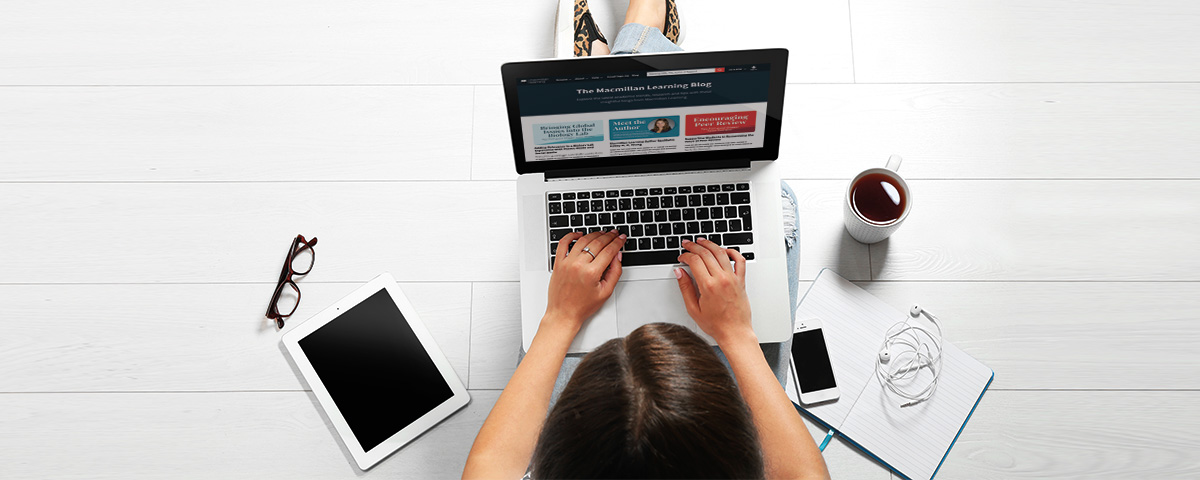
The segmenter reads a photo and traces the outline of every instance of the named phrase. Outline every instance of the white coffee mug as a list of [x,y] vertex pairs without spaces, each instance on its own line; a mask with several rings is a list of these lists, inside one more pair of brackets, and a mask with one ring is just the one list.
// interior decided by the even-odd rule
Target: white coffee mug
[[[913,200],[912,191],[902,177],[896,172],[903,159],[898,155],[891,155],[884,168],[870,168],[859,173],[851,180],[847,187],[844,200],[844,223],[848,232],[855,240],[867,244],[877,243],[885,239],[898,229],[911,211]],[[855,184],[863,177],[875,173],[882,174],[894,180],[902,191],[904,206],[902,212],[898,218],[885,222],[879,222],[868,219],[855,208],[852,197],[852,191]]]

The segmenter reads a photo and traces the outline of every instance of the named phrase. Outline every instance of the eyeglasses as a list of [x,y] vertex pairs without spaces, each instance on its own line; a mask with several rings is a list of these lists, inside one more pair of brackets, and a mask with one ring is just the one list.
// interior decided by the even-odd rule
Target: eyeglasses
[[[315,262],[315,252],[313,248],[319,240],[315,237],[309,241],[302,235],[297,235],[292,242],[282,268],[278,282],[266,313],[267,318],[275,320],[278,329],[283,329],[285,319],[293,314],[298,306],[300,299],[300,291],[293,279],[294,276],[303,276],[310,272]],[[285,285],[291,287],[295,294],[294,300],[283,295]]]

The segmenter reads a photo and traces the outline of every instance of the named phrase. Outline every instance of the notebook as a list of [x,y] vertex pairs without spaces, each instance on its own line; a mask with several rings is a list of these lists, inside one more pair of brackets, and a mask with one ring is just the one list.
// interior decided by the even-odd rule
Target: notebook
[[[796,318],[821,318],[832,365],[841,396],[837,401],[811,406],[800,406],[792,387],[788,393],[799,410],[821,423],[904,478],[912,480],[933,478],[994,377],[992,370],[948,342],[944,342],[942,372],[936,391],[929,400],[907,408],[898,407],[905,401],[886,390],[875,375],[875,362],[886,331],[892,325],[907,318],[907,314],[889,305],[830,270],[823,269],[798,305]],[[942,325],[946,332],[953,332],[954,320],[944,320]]]

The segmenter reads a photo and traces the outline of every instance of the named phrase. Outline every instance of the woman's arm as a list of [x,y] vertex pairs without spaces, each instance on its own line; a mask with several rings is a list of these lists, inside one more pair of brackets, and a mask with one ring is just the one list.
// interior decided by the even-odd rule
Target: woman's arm
[[829,474],[822,456],[799,414],[782,388],[766,361],[755,334],[751,330],[735,338],[726,337],[720,344],[738,380],[739,389],[750,408],[760,436],[766,465],[768,478],[786,478],[829,479]]
[[[527,353],[482,426],[468,456],[462,478],[508,478],[516,480],[522,477],[529,463],[546,415],[554,384],[570,344],[586,319],[596,312],[611,295],[621,274],[620,251],[626,237],[614,231],[585,235],[571,233],[560,240],[550,284],[547,310]],[[587,247],[595,258],[582,250]],[[569,244],[578,239],[573,249]]]
[[751,411],[761,442],[768,478],[828,479],[829,475],[821,454],[799,415],[768,365],[752,328],[749,302],[745,290],[745,259],[735,250],[723,248],[710,241],[700,239],[683,245],[687,251],[679,258],[690,267],[695,278],[695,284],[682,269],[677,269],[676,274],[688,313],[704,331],[717,340],[732,368],[742,395]]
[[462,478],[520,479],[528,465],[549,404],[551,392],[567,350],[577,331],[564,319],[546,315],[528,351],[502,393],[479,432],[468,457]]

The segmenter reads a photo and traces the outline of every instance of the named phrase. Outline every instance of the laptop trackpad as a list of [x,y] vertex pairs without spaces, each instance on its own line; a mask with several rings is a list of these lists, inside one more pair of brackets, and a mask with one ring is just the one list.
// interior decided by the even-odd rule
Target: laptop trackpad
[[669,280],[620,281],[615,290],[617,317],[617,335],[624,336],[644,324],[659,322],[678,324],[689,328],[711,344],[716,343],[703,332],[687,313],[677,281],[673,279]]

